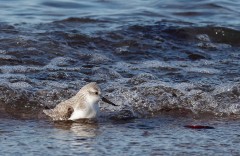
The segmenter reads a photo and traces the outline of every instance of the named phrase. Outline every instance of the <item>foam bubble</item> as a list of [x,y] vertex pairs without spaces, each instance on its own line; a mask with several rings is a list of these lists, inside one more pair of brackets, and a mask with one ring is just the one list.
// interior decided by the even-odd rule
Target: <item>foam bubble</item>
[[17,66],[1,66],[0,69],[3,73],[23,73],[32,72],[40,70],[40,68],[38,67],[30,67],[19,65],[15,65]]
[[9,83],[8,85],[13,88],[20,89],[28,89],[33,87],[28,83],[26,82],[16,82],[14,83]]
[[133,77],[129,80],[130,83],[135,85],[140,84],[144,82],[147,82],[151,80],[155,80],[158,78],[153,75],[148,73],[141,73]]
[[100,64],[105,63],[106,63],[110,61],[110,60],[111,59],[106,56],[102,54],[96,53],[89,55],[91,56],[90,61],[92,63],[102,63]]
[[56,57],[52,59],[51,62],[47,65],[50,66],[61,66],[59,67],[67,66],[71,65],[76,62],[76,60],[68,57]]
[[16,60],[18,59],[14,56],[10,55],[5,55],[6,51],[2,51],[2,53],[0,50],[0,60]]
[[110,80],[120,78],[122,77],[119,73],[114,70],[109,68],[99,67],[94,67],[92,70],[93,76],[92,74],[93,79],[98,80],[105,80],[103,81]]
[[45,85],[51,88],[56,88],[54,89],[59,88],[65,89],[68,88],[68,84],[59,82],[51,81],[47,81],[46,80]]
[[216,74],[220,73],[220,70],[209,68],[194,67],[187,67],[189,68],[184,68],[185,71],[190,72],[202,73],[207,74]]
[[7,54],[7,51],[2,49],[0,49],[0,54],[2,55],[3,54]]
[[157,60],[153,60],[151,61],[146,61],[141,64],[141,67],[144,68],[161,68],[172,69],[176,69],[176,66],[170,64],[170,63],[158,61]]
[[198,34],[196,37],[198,40],[206,42],[210,42],[210,39],[208,35],[206,34]]

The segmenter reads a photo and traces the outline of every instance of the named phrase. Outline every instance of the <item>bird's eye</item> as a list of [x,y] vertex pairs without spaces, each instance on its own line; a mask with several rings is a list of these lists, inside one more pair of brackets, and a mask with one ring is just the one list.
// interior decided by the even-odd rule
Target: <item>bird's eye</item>
[[98,95],[98,92],[95,92],[96,95]]

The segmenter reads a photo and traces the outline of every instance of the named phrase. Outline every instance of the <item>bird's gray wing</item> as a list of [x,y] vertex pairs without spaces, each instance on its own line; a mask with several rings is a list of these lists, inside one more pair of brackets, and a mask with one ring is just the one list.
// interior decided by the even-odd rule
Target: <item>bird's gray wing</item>
[[66,113],[63,115],[63,118],[68,120],[71,116],[74,111],[73,107],[69,106]]
[[53,109],[46,109],[42,111],[46,114],[46,115],[50,117],[54,120],[68,120],[70,117],[74,110],[71,104],[71,100],[66,100],[68,101],[65,101],[61,103],[60,103]]

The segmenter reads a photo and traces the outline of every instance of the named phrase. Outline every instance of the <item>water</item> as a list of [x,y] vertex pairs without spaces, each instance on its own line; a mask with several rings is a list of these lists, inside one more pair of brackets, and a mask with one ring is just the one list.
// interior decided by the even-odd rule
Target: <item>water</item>
[[[39,154],[53,154],[58,147],[63,147],[57,151],[60,155],[87,153],[91,155],[118,154],[126,151],[125,155],[179,155],[239,155],[238,144],[239,137],[238,133],[240,112],[240,27],[239,16],[240,2],[236,1],[205,0],[200,2],[185,0],[178,1],[134,0],[127,3],[123,1],[95,0],[87,1],[46,1],[42,0],[28,1],[6,1],[2,0],[0,6],[1,11],[0,18],[0,98],[1,125],[0,129],[1,143],[1,150],[8,155],[24,155],[39,152]],[[41,111],[43,107],[47,106],[51,107],[72,96],[85,84],[93,81],[98,82],[107,98],[121,106],[113,108],[101,102],[102,116],[96,123],[54,123],[42,117]],[[197,131],[184,128],[184,124],[200,124],[213,126],[215,129]]]
[[[1,120],[0,139],[2,143],[1,146],[1,152],[5,155],[42,155],[46,154],[51,155],[104,155],[108,154],[123,155],[188,155],[238,155],[240,151],[239,148],[239,125],[234,120],[212,119],[191,119],[183,117],[162,116],[158,118],[146,118],[124,121],[104,120],[100,120],[96,123],[92,122],[78,123],[54,123],[47,121],[25,120],[18,120],[14,119],[9,122],[9,120],[3,119]],[[196,123],[211,124],[216,129],[195,130],[183,128],[183,125],[188,123]]]

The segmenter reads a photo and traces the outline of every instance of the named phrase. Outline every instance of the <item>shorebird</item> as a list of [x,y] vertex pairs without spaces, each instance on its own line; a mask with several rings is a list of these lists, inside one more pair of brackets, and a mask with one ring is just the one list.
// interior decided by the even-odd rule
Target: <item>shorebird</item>
[[43,110],[43,112],[54,120],[70,120],[87,119],[94,118],[96,117],[99,110],[99,106],[98,103],[100,99],[105,102],[110,104],[114,106],[118,106],[117,105],[108,100],[101,95],[101,90],[97,83],[93,82],[82,87],[78,93],[76,95],[69,99],[58,104],[55,108],[51,109],[47,109]]

